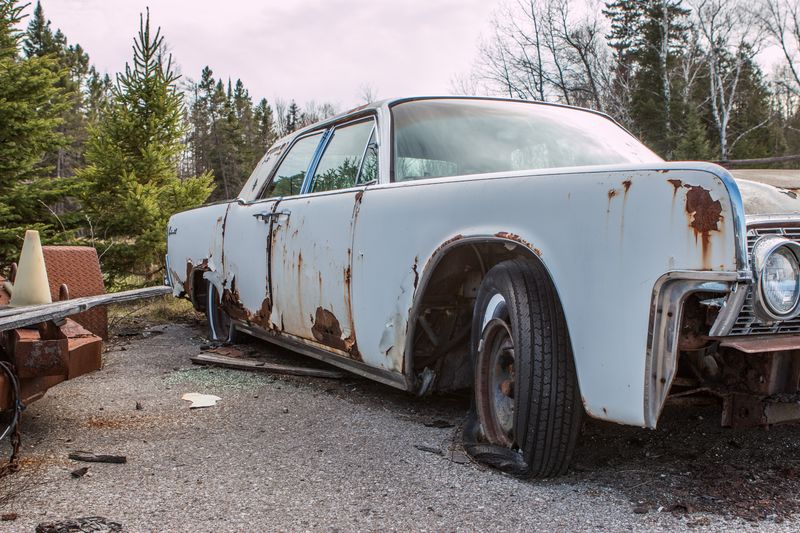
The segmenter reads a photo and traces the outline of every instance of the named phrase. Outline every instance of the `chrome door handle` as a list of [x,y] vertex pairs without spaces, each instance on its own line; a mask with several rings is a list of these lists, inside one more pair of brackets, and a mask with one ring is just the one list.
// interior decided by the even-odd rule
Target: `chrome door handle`
[[275,211],[277,212],[270,211],[266,211],[258,213],[251,215],[257,219],[261,219],[265,223],[269,220],[273,218],[277,218],[281,216],[289,216],[290,212],[285,210],[283,211]]

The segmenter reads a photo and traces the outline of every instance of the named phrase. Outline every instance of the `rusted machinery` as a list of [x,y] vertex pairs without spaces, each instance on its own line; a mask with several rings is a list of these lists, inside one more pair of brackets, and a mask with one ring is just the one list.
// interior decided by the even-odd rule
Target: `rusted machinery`
[[[5,413],[7,420],[0,424],[0,441],[10,434],[12,441],[12,454],[8,465],[0,468],[0,476],[16,469],[15,461],[19,446],[19,417],[25,406],[42,397],[48,389],[61,382],[100,369],[102,364],[103,342],[108,335],[106,304],[156,296],[168,293],[169,287],[156,287],[106,294],[97,254],[93,247],[41,247],[44,260],[52,303],[19,307],[9,307],[10,294],[3,288],[4,279],[0,276],[0,414]],[[12,265],[10,282],[15,282],[16,267]]]

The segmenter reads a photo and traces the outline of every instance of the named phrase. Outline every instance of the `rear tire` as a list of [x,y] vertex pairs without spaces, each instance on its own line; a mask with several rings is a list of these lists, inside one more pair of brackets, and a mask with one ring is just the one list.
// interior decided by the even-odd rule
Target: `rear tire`
[[221,297],[216,287],[213,283],[207,282],[207,288],[206,292],[207,296],[206,313],[209,335],[209,339],[214,342],[228,343],[232,344],[236,342],[238,334],[233,321],[228,314],[222,307]]
[[542,264],[519,259],[501,262],[488,272],[478,291],[472,323],[472,355],[474,366],[474,407],[464,433],[465,449],[476,459],[521,477],[553,477],[565,473],[570,463],[581,426],[583,410],[567,326],[559,300],[548,274]]

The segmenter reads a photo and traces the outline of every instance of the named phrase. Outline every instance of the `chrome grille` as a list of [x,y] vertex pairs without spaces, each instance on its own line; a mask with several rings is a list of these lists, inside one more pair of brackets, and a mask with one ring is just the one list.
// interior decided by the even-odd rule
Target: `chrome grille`
[[[753,310],[753,289],[751,285],[741,311],[729,335],[753,335],[787,333],[800,333],[800,316],[788,321],[764,322],[757,318]],[[748,257],[750,257],[755,243],[762,235],[779,235],[800,243],[800,226],[796,227],[760,227],[748,228],[747,241]]]

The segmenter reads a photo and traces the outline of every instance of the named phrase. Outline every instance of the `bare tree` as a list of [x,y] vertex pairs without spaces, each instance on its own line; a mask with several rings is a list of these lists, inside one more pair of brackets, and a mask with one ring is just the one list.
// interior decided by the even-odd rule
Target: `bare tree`
[[603,110],[607,107],[610,77],[608,73],[610,55],[603,35],[606,29],[595,0],[580,0],[584,6],[577,6],[575,0],[517,0],[503,5],[493,18],[493,36],[481,44],[478,71],[481,79],[495,87],[498,93],[511,97],[559,102],[597,108]]
[[378,100],[378,95],[376,89],[372,85],[368,83],[364,83],[359,87],[359,91],[358,98],[362,104],[369,104],[374,102]]
[[282,137],[288,133],[287,116],[288,104],[283,98],[274,98],[274,113],[277,137]]
[[782,79],[787,82],[787,87],[796,94],[800,94],[800,4],[795,0],[761,0],[750,12],[758,22],[761,30],[767,35],[771,42],[779,47],[784,59],[784,65]]
[[709,95],[711,111],[718,137],[719,155],[722,160],[727,160],[734,145],[742,138],[759,127],[766,125],[766,121],[748,129],[731,142],[728,136],[730,120],[733,113],[743,69],[747,63],[752,61],[758,51],[758,37],[744,16],[746,10],[741,0],[697,0],[693,2],[695,22],[703,40],[705,61],[709,80]]

